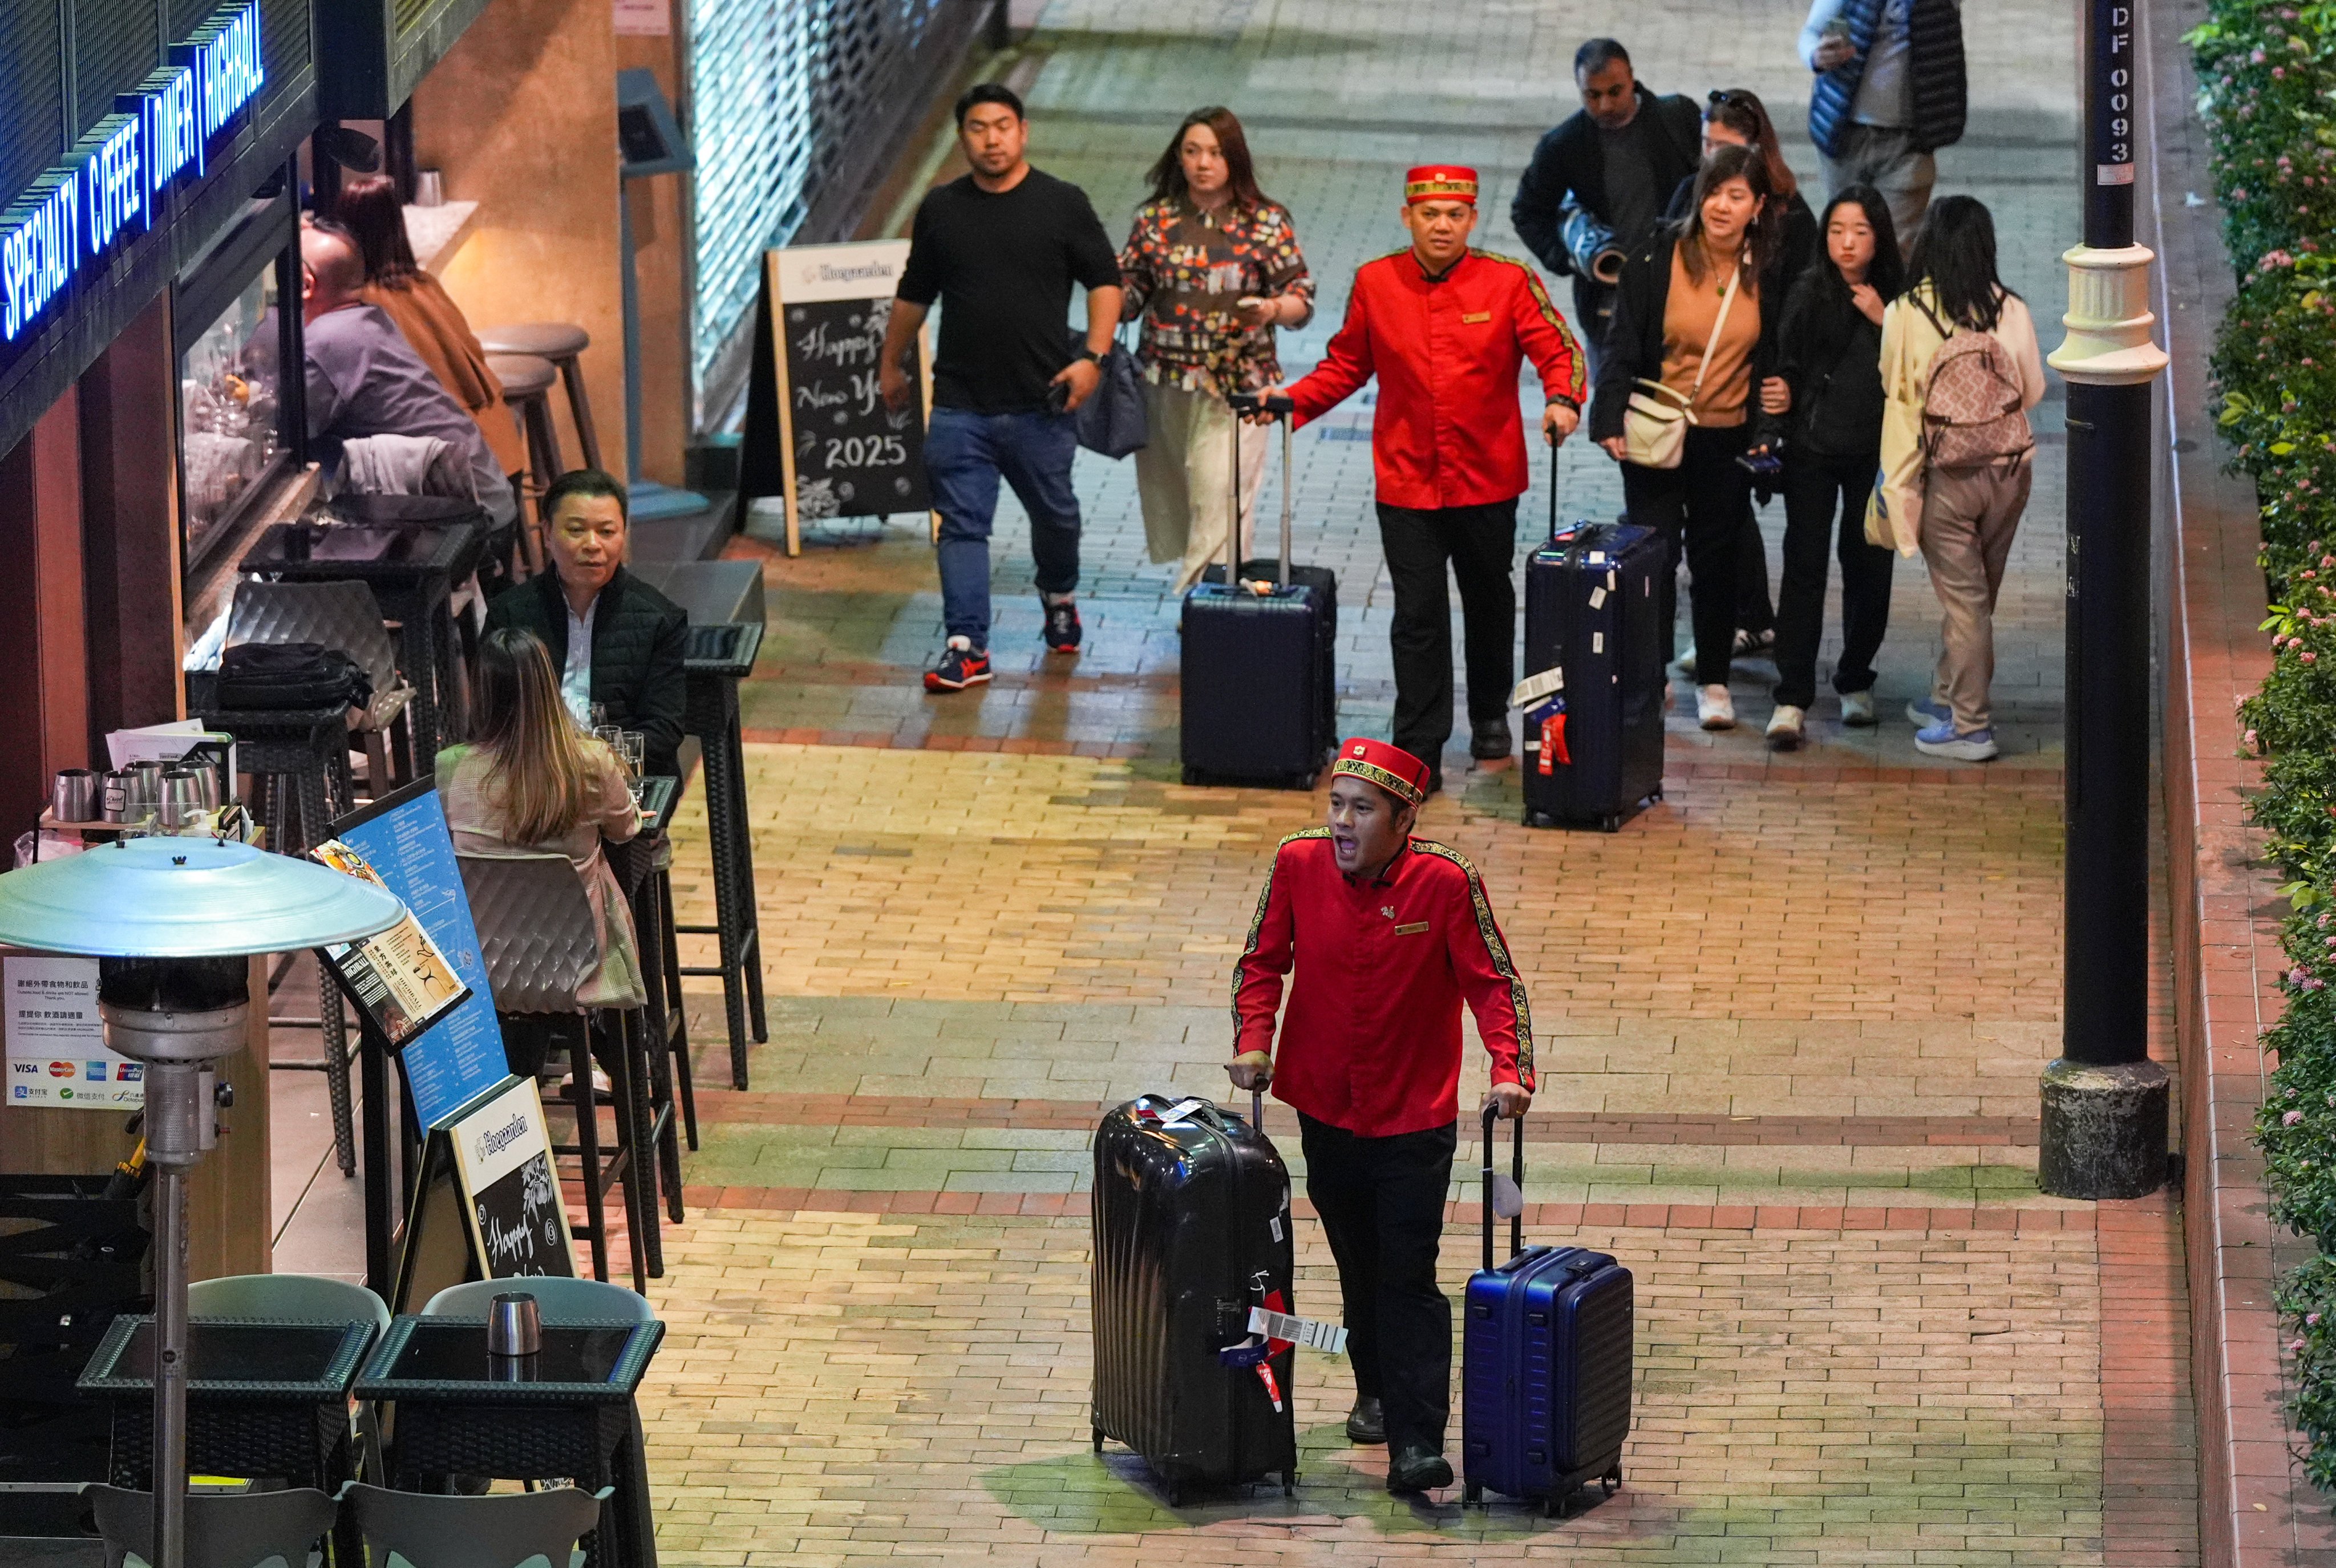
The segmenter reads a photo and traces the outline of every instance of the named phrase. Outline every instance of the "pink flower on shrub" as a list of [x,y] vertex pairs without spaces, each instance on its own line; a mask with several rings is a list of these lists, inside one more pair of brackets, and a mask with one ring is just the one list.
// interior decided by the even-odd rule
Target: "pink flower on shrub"
[[2298,1125],[2302,1119],[2302,1113],[2299,1110],[2290,1110],[2282,1116],[2282,1125],[2287,1126],[2292,1126]]

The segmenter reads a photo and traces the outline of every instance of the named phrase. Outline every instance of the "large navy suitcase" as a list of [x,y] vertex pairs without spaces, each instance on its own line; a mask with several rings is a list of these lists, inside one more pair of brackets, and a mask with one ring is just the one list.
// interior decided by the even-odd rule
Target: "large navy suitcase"
[[[1250,561],[1234,577],[1276,584],[1261,595],[1214,567],[1187,592],[1182,608],[1181,752],[1184,783],[1255,784],[1309,789],[1337,741],[1335,683],[1336,579],[1331,570],[1291,566],[1290,425],[1284,419],[1280,557],[1273,561]],[[1235,510],[1238,513],[1240,418],[1233,421]],[[1227,567],[1234,564],[1238,529],[1227,540]]]
[[[1523,1247],[1521,1214],[1512,1216],[1512,1257],[1496,1266],[1493,1259],[1494,1112],[1484,1115],[1484,1267],[1469,1280],[1465,1295],[1462,1463],[1465,1500],[1477,1503],[1487,1490],[1533,1501],[1560,1517],[1569,1513],[1576,1492],[1594,1479],[1609,1496],[1622,1485],[1621,1449],[1630,1426],[1634,1331],[1633,1277],[1610,1255],[1575,1247]],[[1523,1174],[1523,1120],[1518,1120],[1513,1145],[1513,1179],[1521,1186]]]
[[1670,631],[1660,617],[1660,579],[1670,567],[1667,543],[1656,531],[1629,524],[1581,522],[1560,531],[1552,495],[1550,539],[1529,557],[1525,575],[1525,664],[1529,679],[1554,669],[1562,671],[1562,689],[1529,707],[1523,788],[1525,826],[1592,825],[1611,833],[1662,794],[1664,667]]
[[1093,1197],[1093,1443],[1099,1452],[1106,1437],[1124,1443],[1146,1459],[1175,1507],[1192,1486],[1244,1484],[1278,1472],[1288,1495],[1297,1481],[1293,1347],[1251,1335],[1247,1321],[1252,1307],[1295,1312],[1290,1173],[1262,1131],[1259,1099],[1248,1122],[1207,1102],[1145,1096],[1106,1114],[1095,1135]]

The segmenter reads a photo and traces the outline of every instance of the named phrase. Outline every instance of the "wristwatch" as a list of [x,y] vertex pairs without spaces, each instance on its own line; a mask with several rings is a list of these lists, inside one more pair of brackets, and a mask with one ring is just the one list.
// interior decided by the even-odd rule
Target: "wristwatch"
[[1083,348],[1077,357],[1090,364],[1100,365],[1103,355],[1091,349]]

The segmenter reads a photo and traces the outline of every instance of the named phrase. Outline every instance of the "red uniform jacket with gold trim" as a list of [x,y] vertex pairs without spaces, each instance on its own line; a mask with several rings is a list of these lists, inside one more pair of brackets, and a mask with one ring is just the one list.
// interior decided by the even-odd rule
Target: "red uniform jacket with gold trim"
[[1410,249],[1369,261],[1357,271],[1345,320],[1316,369],[1288,387],[1299,424],[1318,418],[1377,375],[1379,387],[1372,435],[1378,502],[1420,510],[1494,503],[1516,497],[1528,486],[1527,463],[1518,392],[1521,364],[1529,357],[1541,376],[1546,399],[1583,405],[1588,391],[1582,349],[1533,270],[1524,262],[1471,249],[1440,279],[1429,279]]
[[1313,829],[1281,841],[1233,980],[1236,1052],[1271,1051],[1284,978],[1295,968],[1272,1079],[1274,1096],[1306,1115],[1363,1136],[1385,1136],[1445,1125],[1455,1121],[1462,1054],[1461,1004],[1470,1007],[1493,1062],[1492,1082],[1533,1085],[1528,1002],[1475,868],[1456,851],[1415,837],[1377,879],[1351,879],[1338,870],[1328,829]]

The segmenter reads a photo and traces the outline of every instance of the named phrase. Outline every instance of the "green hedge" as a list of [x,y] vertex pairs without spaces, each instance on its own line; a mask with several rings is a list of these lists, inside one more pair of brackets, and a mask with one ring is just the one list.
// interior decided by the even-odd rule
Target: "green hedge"
[[2296,7],[2218,0],[2192,35],[2228,250],[2243,281],[2218,333],[2213,365],[2218,416],[2238,470],[2253,478],[2259,498],[2273,671],[2241,710],[2244,748],[2269,759],[2263,790],[2251,808],[2287,881],[2285,1014],[2263,1042],[2279,1055],[2271,1097],[2256,1120],[2276,1220],[2319,1242],[2323,1254],[2279,1283],[2298,1371],[2297,1418],[2311,1445],[2306,1467],[2316,1485],[2336,1490],[2336,994],[2327,984],[2336,977],[2336,4]]

